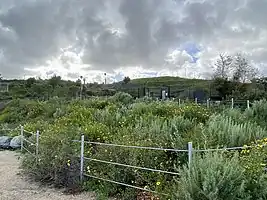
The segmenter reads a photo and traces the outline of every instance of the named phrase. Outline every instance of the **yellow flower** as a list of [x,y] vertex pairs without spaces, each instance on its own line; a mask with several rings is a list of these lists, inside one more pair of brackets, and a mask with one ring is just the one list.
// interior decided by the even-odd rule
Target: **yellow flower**
[[67,166],[68,166],[72,165],[70,164],[70,160],[67,161]]
[[158,181],[159,182],[156,182],[157,187],[158,186],[162,183]]

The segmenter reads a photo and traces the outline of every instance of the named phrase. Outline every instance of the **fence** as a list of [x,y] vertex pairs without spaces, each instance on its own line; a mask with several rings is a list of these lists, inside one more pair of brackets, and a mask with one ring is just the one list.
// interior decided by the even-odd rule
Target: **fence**
[[114,144],[95,142],[85,141],[84,139],[84,135],[82,135],[80,140],[73,140],[73,142],[77,142],[81,144],[80,149],[80,180],[83,181],[84,177],[87,177],[120,185],[140,190],[162,195],[168,196],[168,194],[159,193],[156,191],[151,190],[124,183],[123,183],[108,179],[99,177],[85,173],[84,168],[84,161],[89,160],[87,161],[99,162],[104,164],[108,164],[128,168],[132,168],[142,170],[167,174],[177,176],[180,174],[177,172],[173,172],[150,168],[130,165],[114,162],[102,160],[86,157],[84,155],[84,144],[98,145],[114,147],[129,148],[136,149],[153,150],[157,151],[174,152],[178,153],[185,152],[188,154],[188,167],[192,166],[193,162],[193,157],[194,153],[208,152],[215,151],[221,151],[240,150],[248,148],[251,148],[251,146],[241,147],[217,148],[219,149],[195,149],[193,148],[193,144],[192,142],[188,142],[187,147],[189,148],[185,149],[174,149],[164,148],[152,147],[134,146],[122,145],[118,144]]
[[[187,143],[187,149],[180,149],[164,148],[154,147],[134,146],[118,144],[106,143],[97,142],[85,141],[84,135],[81,136],[80,140],[73,140],[71,142],[80,143],[80,154],[79,158],[80,162],[80,181],[84,181],[84,177],[87,177],[120,185],[131,188],[137,189],[141,191],[151,192],[155,194],[168,196],[168,194],[159,193],[159,192],[144,188],[120,182],[117,181],[95,176],[89,174],[84,170],[85,168],[84,164],[87,159],[89,161],[112,165],[135,169],[161,173],[176,176],[180,175],[178,172],[168,171],[158,169],[154,169],[143,166],[137,166],[125,164],[109,161],[92,158],[86,157],[84,156],[85,148],[85,144],[98,145],[103,146],[116,147],[125,148],[138,149],[158,151],[172,152],[181,153],[187,153],[188,157],[188,167],[192,166],[194,159],[193,160],[194,153],[208,152],[215,151],[221,151],[240,150],[250,148],[253,146],[239,147],[220,148],[216,149],[194,149],[192,141]],[[21,126],[20,131],[21,139],[22,137],[21,144],[21,151],[25,150],[29,154],[37,158],[38,154],[39,146],[39,130],[35,133],[24,130],[23,126]],[[24,142],[28,143],[35,146],[35,153],[31,152],[24,146]],[[24,133],[31,134],[29,135],[35,136],[36,140],[35,143],[26,139]]]
[[[5,128],[0,130],[3,131],[19,131],[20,133],[20,146],[21,152],[25,151],[31,155],[35,157],[37,157],[38,153],[39,145],[39,135],[40,135],[38,130],[34,133],[30,131],[25,130],[23,126],[18,127],[13,129],[7,129]],[[25,142],[31,146],[35,146],[35,151],[34,153],[32,152],[26,147],[28,145],[24,145],[24,141]],[[35,137],[35,141],[31,141],[25,137],[26,135],[24,134],[28,134]]]
[[[234,109],[235,105],[238,104],[245,104],[247,109],[250,109],[250,104],[251,104],[250,100],[234,100],[234,98],[231,98],[230,102],[229,100],[227,101],[222,101],[225,103],[230,103],[231,110],[232,109]],[[211,102],[208,98],[206,101],[207,102],[203,102],[199,101],[196,97],[194,101],[197,104],[205,104],[207,107],[208,109],[211,105]],[[181,99],[178,99],[179,106],[181,103]]]

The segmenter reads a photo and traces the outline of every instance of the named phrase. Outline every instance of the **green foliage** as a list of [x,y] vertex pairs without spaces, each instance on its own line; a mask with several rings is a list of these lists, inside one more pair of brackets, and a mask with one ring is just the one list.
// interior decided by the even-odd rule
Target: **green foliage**
[[249,144],[250,148],[246,145],[245,145],[243,150],[241,151],[240,156],[241,163],[245,170],[245,173],[248,180],[248,189],[251,193],[252,199],[265,199],[267,194],[267,181],[266,168],[267,164],[266,160],[267,146],[267,138],[263,138],[265,139],[258,140],[255,142]]
[[248,143],[252,141],[255,141],[260,138],[267,136],[267,132],[256,124],[252,122],[240,123],[237,122],[230,117],[229,116],[218,114],[220,115],[215,115],[211,117],[207,124],[208,125],[204,127],[202,131],[202,140],[205,141],[208,146],[214,146],[212,147],[221,146],[229,146],[227,147],[241,146]]
[[[0,115],[3,120],[3,124],[14,125],[23,124],[26,131],[34,132],[38,129],[41,133],[38,160],[25,154],[22,164],[24,171],[40,181],[44,181],[68,188],[82,187],[79,181],[79,160],[80,144],[70,140],[79,140],[83,132],[86,141],[110,143],[116,144],[174,149],[186,149],[189,141],[193,142],[194,148],[215,148],[219,146],[226,146],[230,147],[244,145],[266,136],[266,130],[258,125],[258,121],[265,118],[258,110],[256,103],[252,109],[244,112],[239,109],[224,110],[219,114],[211,109],[194,104],[188,103],[179,106],[177,102],[170,101],[134,100],[129,94],[119,93],[112,97],[100,98],[91,98],[87,100],[65,100],[61,98],[52,98],[47,101],[18,100],[12,101]],[[157,151],[127,148],[111,147],[85,144],[85,156],[94,159],[174,172],[180,167],[186,166],[188,156],[186,152]],[[181,181],[178,176],[168,174],[151,172],[146,170],[140,170],[102,163],[87,159],[85,163],[85,169],[88,174],[140,187],[146,187],[163,193],[176,194],[180,184],[187,184]],[[210,184],[206,189],[210,196],[225,193],[234,189],[238,189],[236,182],[228,187],[226,180],[236,177],[230,166],[222,166],[222,162],[232,162],[231,154],[227,157],[217,154],[204,157],[202,162],[201,157],[196,157],[196,165],[208,168],[209,163],[212,171],[210,180],[205,183]],[[136,190],[122,186],[92,179],[86,179],[83,185],[84,190],[93,190],[100,193],[99,199],[104,199],[108,196],[114,196],[124,199],[135,199],[137,194]],[[249,173],[245,170],[245,175],[250,174],[247,181],[246,194],[256,197],[253,193],[264,194],[264,190],[258,184],[265,185],[264,178],[261,173],[259,179],[250,178],[255,173]],[[214,170],[225,171],[232,176],[223,177],[220,172],[216,180]],[[240,166],[233,165],[243,173],[247,161],[244,158]],[[209,175],[208,171],[202,172],[198,169],[197,173],[201,172],[200,178],[203,174],[203,179]],[[184,167],[181,176],[184,180],[191,177],[186,177],[186,171]],[[221,184],[222,191],[215,191],[216,183]],[[35,141],[34,136],[24,133],[30,140]],[[215,182],[221,177],[223,182]],[[233,192],[232,197],[240,195]],[[34,151],[34,147],[29,146],[30,150]],[[176,191],[169,191],[174,187]]]
[[185,166],[179,171],[181,175],[173,189],[174,194],[173,199],[186,200],[228,200],[245,199],[249,199],[245,191],[246,180],[243,168],[239,164],[238,157],[239,156],[235,155],[231,158],[225,157],[223,153],[207,153],[203,157],[199,156],[194,157],[194,161],[191,167]]
[[225,98],[232,93],[232,91],[234,88],[233,83],[230,81],[226,79],[222,78],[216,78],[213,82],[213,86],[219,94],[220,96]]
[[129,104],[133,102],[133,98],[130,94],[122,92],[118,92],[120,93],[116,93],[113,97],[112,100],[115,102],[120,102],[124,104]]
[[264,98],[264,100],[257,101],[253,103],[253,105],[250,109],[246,110],[245,114],[247,118],[253,121],[254,121],[263,127],[267,128],[266,124],[267,118],[267,102]]

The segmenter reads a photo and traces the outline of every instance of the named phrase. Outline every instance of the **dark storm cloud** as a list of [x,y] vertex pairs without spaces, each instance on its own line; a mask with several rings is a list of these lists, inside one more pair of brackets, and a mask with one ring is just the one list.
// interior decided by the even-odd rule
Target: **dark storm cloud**
[[[82,62],[91,66],[87,69],[100,70],[110,72],[119,67],[128,66],[142,66],[146,68],[161,69],[165,62],[164,58],[169,51],[180,47],[180,45],[189,41],[209,47],[217,51],[221,46],[219,40],[235,38],[234,43],[239,44],[251,38],[259,38],[267,29],[265,21],[267,4],[265,0],[208,0],[204,1],[194,0],[111,0],[0,0],[0,48],[4,56],[0,56],[0,71],[5,74],[17,76],[24,74],[24,67],[33,68],[41,65],[45,65],[47,60],[58,57],[66,67],[70,68],[70,61],[67,56],[62,56],[62,48],[66,48],[70,51],[77,53],[83,52]],[[252,42],[250,46],[243,47],[245,51],[267,44],[266,40],[262,39],[261,42]],[[232,26],[238,25],[241,31],[233,33]],[[257,58],[264,57],[264,52],[257,52]]]

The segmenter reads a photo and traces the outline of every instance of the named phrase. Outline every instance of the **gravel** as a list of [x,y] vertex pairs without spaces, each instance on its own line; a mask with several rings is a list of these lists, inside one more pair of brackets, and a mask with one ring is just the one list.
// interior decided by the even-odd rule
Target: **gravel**
[[25,178],[20,175],[18,155],[15,151],[0,151],[0,200],[59,200],[96,200],[95,196],[90,193],[85,193],[78,195],[72,196],[74,195],[64,195],[61,191],[53,189],[48,187],[40,186],[36,183],[29,182]]

